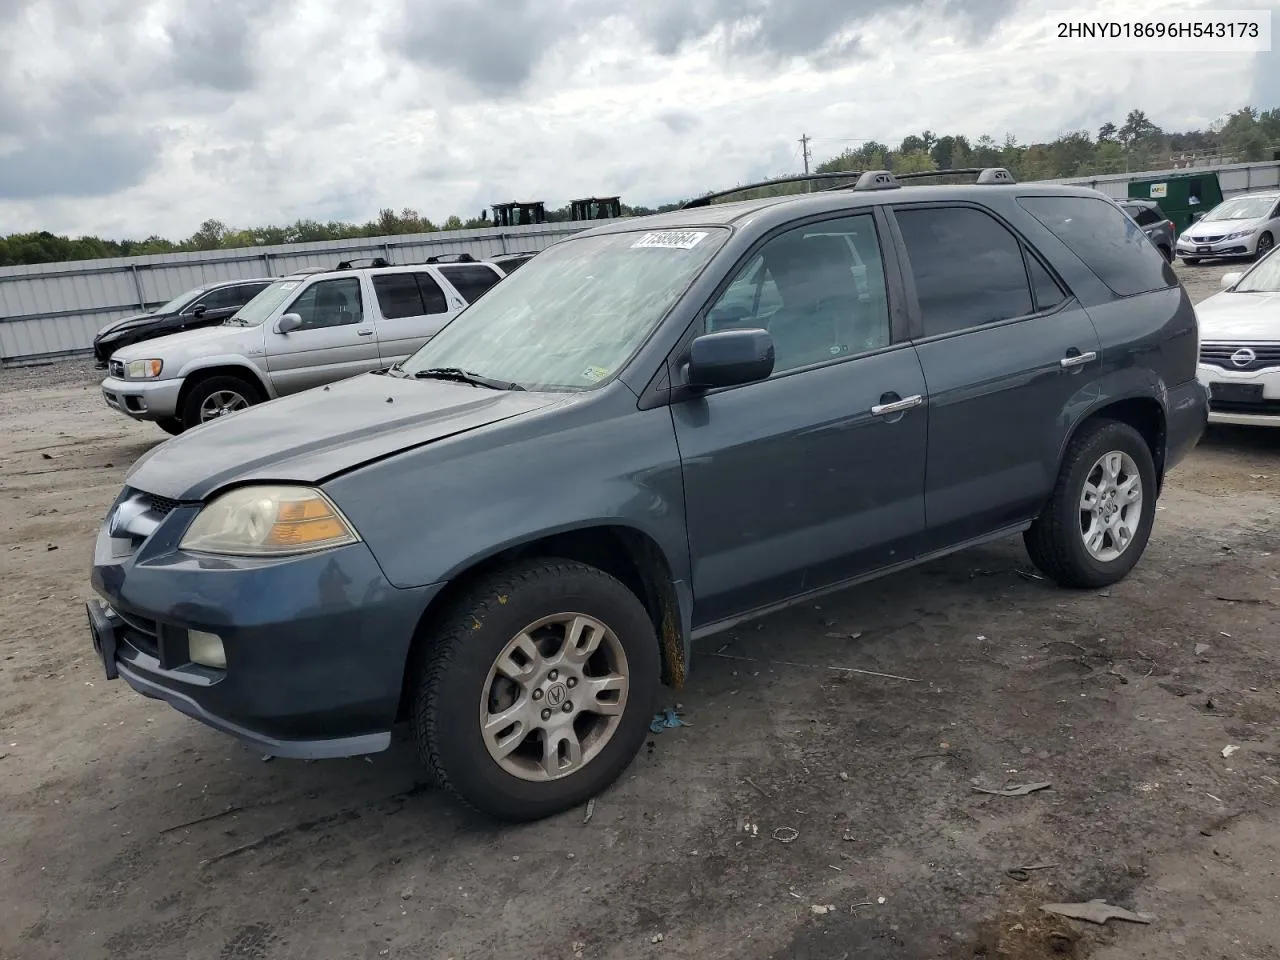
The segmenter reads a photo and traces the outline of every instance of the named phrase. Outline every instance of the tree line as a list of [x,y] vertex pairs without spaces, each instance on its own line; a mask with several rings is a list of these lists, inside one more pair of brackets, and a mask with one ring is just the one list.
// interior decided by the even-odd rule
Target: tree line
[[[1195,161],[1240,162],[1280,159],[1280,107],[1262,111],[1247,105],[1212,124],[1208,129],[1173,133],[1162,130],[1139,109],[1129,111],[1122,124],[1104,123],[1094,135],[1084,130],[1071,131],[1048,143],[1021,145],[1012,133],[999,142],[986,134],[971,142],[965,135],[938,135],[929,130],[907,136],[895,147],[872,140],[817,164],[816,172],[823,173],[885,169],[898,173],[941,171],[971,167],[1005,167],[1020,181],[1052,179],[1189,165]],[[290,225],[235,229],[216,219],[207,220],[189,238],[176,241],[154,235],[141,240],[112,240],[89,236],[73,238],[44,231],[0,237],[0,266],[55,262],[411,234],[491,227],[486,215],[465,220],[455,215],[438,224],[411,208],[401,210],[383,209],[377,218],[362,224],[332,221],[299,220]],[[675,202],[654,208],[623,204],[623,215],[638,216],[678,208]],[[796,186],[778,185],[753,190],[741,196],[767,196],[795,192]],[[546,212],[549,222],[571,220],[569,205]]]

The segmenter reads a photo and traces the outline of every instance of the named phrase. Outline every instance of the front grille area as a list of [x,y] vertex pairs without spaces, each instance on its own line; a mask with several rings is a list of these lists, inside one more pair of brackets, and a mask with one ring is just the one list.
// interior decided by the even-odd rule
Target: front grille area
[[158,628],[156,622],[133,614],[116,610],[116,614],[124,624],[122,631],[124,638],[137,649],[153,657],[160,659],[158,636]]
[[155,495],[147,495],[147,499],[149,506],[151,512],[161,517],[166,516],[175,509],[180,506],[180,501]]
[[[1232,344],[1201,344],[1200,363],[1225,369],[1248,372],[1280,367],[1280,343],[1236,343]],[[1255,357],[1246,364],[1242,365],[1233,362],[1232,358],[1243,350],[1251,351]]]
[[1214,236],[1201,237],[1189,240],[1190,243],[1195,244],[1202,245],[1214,243],[1222,240],[1224,235],[1216,235]]

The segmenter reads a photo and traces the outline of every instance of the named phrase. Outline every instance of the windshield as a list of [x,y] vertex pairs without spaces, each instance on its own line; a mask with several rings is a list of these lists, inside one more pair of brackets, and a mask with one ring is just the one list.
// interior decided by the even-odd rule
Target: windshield
[[1275,293],[1280,292],[1280,258],[1273,252],[1257,264],[1234,288],[1236,292],[1260,292]]
[[239,311],[224,323],[234,325],[257,326],[267,319],[281,303],[294,293],[302,282],[296,279],[287,279],[273,282],[242,307]]
[[196,288],[183,293],[154,310],[153,312],[160,315],[178,312],[185,304],[194,299],[205,292],[205,288]]
[[690,230],[639,231],[568,239],[545,250],[468,307],[400,367],[410,375],[435,368],[451,368],[531,389],[588,390],[613,376],[633,355],[728,237],[727,229],[702,227]]
[[1245,197],[1234,198],[1221,203],[1202,218],[1206,221],[1241,220],[1248,220],[1257,219],[1265,216],[1276,201],[1276,197]]

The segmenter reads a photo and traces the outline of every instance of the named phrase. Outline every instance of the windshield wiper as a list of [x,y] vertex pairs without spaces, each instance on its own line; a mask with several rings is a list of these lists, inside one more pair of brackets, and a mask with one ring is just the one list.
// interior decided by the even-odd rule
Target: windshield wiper
[[471,384],[478,387],[485,387],[497,390],[524,391],[523,387],[517,383],[499,380],[487,377],[455,367],[434,367],[417,371],[412,375],[416,379],[438,379]]

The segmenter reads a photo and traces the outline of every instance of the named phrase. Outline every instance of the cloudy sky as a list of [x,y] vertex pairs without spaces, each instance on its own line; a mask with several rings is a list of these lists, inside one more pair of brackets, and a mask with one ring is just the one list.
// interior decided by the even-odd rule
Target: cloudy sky
[[581,194],[620,194],[629,202],[653,204],[800,168],[799,136],[808,132],[818,161],[863,137],[891,143],[920,130],[1036,140],[1114,120],[1136,105],[1169,130],[1203,126],[1242,103],[1280,107],[1280,53],[1104,53],[1050,36],[1050,10],[1104,18],[1178,9],[1280,8],[1280,0],[923,0],[388,0],[367,4],[345,0],[0,0],[0,233],[39,229],[115,237],[186,236],[210,216],[241,228],[304,218],[368,220],[382,207],[412,207],[437,220],[512,198],[542,199],[556,207]]

